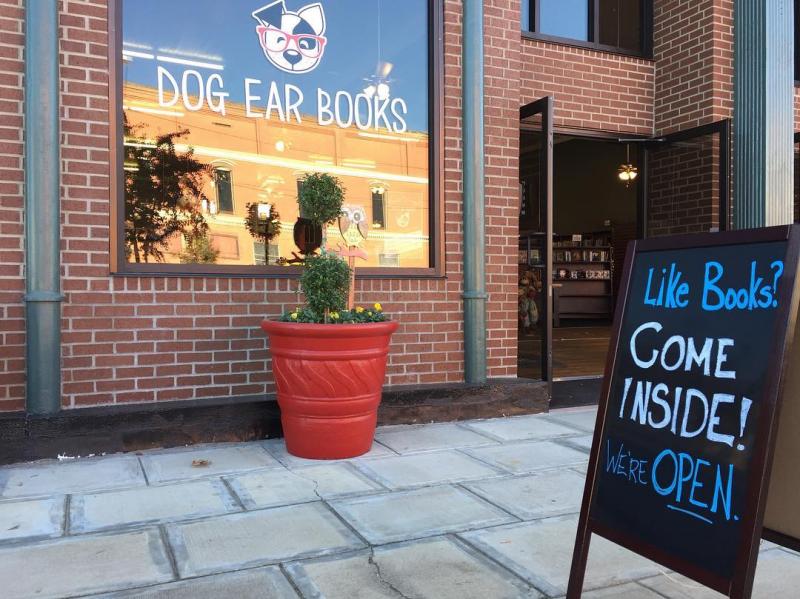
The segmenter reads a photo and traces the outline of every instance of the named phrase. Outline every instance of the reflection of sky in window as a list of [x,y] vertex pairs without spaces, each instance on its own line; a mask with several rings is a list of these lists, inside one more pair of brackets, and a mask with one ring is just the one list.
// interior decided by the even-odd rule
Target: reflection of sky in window
[[[407,122],[410,130],[428,132],[428,31],[427,0],[321,0],[325,11],[327,44],[321,62],[314,71],[302,74],[288,74],[274,67],[263,54],[255,29],[258,24],[251,13],[271,1],[261,0],[125,0],[123,11],[123,37],[126,49],[148,53],[169,55],[196,54],[207,58],[182,56],[197,61],[213,63],[220,59],[225,71],[198,69],[205,77],[219,71],[225,82],[225,91],[230,93],[229,101],[244,103],[244,78],[256,78],[265,84],[251,88],[251,92],[263,97],[253,108],[260,110],[266,105],[267,85],[275,80],[281,90],[286,82],[300,87],[305,97],[301,112],[316,115],[316,88],[321,88],[331,94],[342,89],[354,96],[369,84],[364,80],[375,74],[379,61],[393,63],[393,68],[389,77],[392,98],[403,98],[408,106]],[[157,64],[167,67],[179,83],[182,72],[187,67],[134,57],[131,63],[124,63],[124,78],[130,82],[157,87]],[[312,1],[286,0],[287,10],[296,11]]]
[[588,41],[588,0],[540,0],[540,20],[538,31],[544,34],[562,37],[575,40]]

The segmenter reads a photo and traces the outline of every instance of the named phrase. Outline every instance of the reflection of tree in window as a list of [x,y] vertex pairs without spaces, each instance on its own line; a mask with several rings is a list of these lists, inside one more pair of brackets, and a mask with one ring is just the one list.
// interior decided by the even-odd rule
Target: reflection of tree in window
[[215,168],[214,173],[215,186],[217,195],[218,208],[220,212],[225,212],[232,213],[234,209],[231,175],[231,171],[227,169]]
[[152,140],[137,135],[138,127],[130,125],[125,117],[124,121],[125,221],[126,254],[136,262],[164,261],[163,251],[175,234],[182,234],[187,240],[201,238],[207,235],[208,226],[199,207],[206,198],[202,190],[209,175],[209,166],[195,159],[192,148],[182,153],[176,150],[176,141],[189,134],[188,129],[160,135]]

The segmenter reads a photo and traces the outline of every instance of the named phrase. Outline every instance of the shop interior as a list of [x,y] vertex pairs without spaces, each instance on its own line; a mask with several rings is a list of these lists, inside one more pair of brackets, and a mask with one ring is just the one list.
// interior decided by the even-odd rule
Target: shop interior
[[[553,380],[569,380],[602,376],[604,368],[624,256],[628,242],[636,238],[637,230],[638,165],[639,143],[623,143],[618,140],[555,134],[553,150],[553,323],[552,346]],[[544,271],[544,251],[546,206],[540,190],[541,133],[522,130],[520,142],[520,217],[518,301],[518,375],[525,378],[542,379]]]

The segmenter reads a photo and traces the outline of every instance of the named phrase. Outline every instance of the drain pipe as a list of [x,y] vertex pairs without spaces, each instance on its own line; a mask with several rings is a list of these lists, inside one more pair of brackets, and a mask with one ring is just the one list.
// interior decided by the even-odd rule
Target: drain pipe
[[463,115],[463,231],[464,271],[464,342],[465,382],[473,384],[483,384],[486,380],[486,305],[485,258],[484,177],[484,47],[483,0],[463,0],[463,39],[462,75]]
[[29,414],[38,415],[54,414],[60,410],[61,402],[60,329],[62,295],[60,288],[60,165],[58,49],[58,0],[26,0],[25,34],[24,131],[25,212],[26,342],[27,374],[26,409]]

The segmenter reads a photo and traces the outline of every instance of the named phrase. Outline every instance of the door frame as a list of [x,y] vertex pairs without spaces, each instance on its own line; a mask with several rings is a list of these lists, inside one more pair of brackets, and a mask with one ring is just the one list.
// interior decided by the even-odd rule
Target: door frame
[[731,143],[732,119],[723,119],[718,121],[653,138],[642,144],[642,149],[640,171],[640,179],[638,236],[641,240],[647,238],[647,232],[649,195],[648,180],[650,152],[670,144],[678,143],[710,135],[719,134],[720,157],[719,166],[719,231],[725,231],[730,229],[731,207],[731,194],[732,152]]
[[537,116],[541,117],[540,131],[542,152],[540,154],[539,199],[544,198],[543,220],[544,224],[544,238],[543,248],[544,274],[542,281],[544,296],[542,315],[543,330],[541,354],[541,366],[542,380],[548,384],[548,397],[552,397],[553,362],[552,349],[553,324],[552,320],[553,302],[553,263],[552,254],[553,232],[553,154],[554,134],[553,130],[554,112],[554,96],[546,96],[520,107],[520,116],[521,132],[526,120]]

